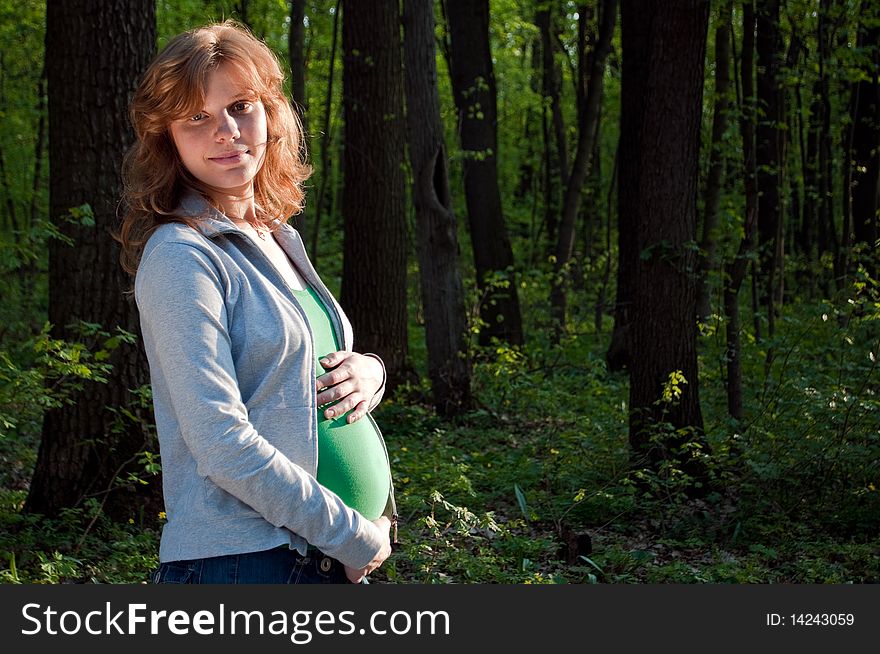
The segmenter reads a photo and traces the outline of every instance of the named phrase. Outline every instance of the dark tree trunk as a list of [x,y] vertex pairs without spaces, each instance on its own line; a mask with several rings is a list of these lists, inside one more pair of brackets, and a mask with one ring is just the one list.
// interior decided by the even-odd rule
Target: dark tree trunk
[[[575,158],[566,189],[555,255],[554,280],[551,292],[551,303],[557,327],[557,335],[564,331],[566,314],[567,292],[566,268],[571,260],[575,239],[575,228],[577,216],[580,209],[583,187],[588,175],[590,161],[593,154],[596,132],[601,106],[605,62],[610,51],[617,15],[617,0],[603,0],[600,18],[600,27],[596,47],[590,59],[588,90],[578,118],[578,142]],[[583,76],[586,71],[580,71]]]
[[451,416],[470,405],[470,369],[467,357],[467,328],[463,290],[459,270],[459,250],[456,219],[451,207],[446,154],[441,117],[435,53],[433,4],[431,0],[410,0],[404,4],[404,44],[409,145],[413,176],[413,198],[416,214],[416,233],[422,303],[424,307],[429,376],[431,380],[435,408],[441,416]]
[[[775,320],[780,309],[784,249],[784,239],[780,189],[782,188],[784,155],[784,100],[781,88],[780,73],[782,52],[779,17],[779,0],[758,0],[756,7],[757,31],[756,43],[758,68],[757,83],[757,102],[761,112],[756,131],[756,155],[759,202],[758,236],[761,303],[767,311],[768,336],[774,336]],[[768,359],[772,356],[768,350]]]
[[305,3],[301,0],[292,0],[290,12],[291,19],[288,42],[289,50],[289,59],[291,71],[291,87],[293,106],[301,120],[305,118],[308,108],[308,102],[305,87],[306,66],[305,57]]
[[650,62],[651,30],[657,7],[655,2],[643,3],[640,9],[631,2],[621,2],[621,30],[624,35],[626,50],[622,59],[622,75],[619,148],[617,177],[618,201],[618,248],[617,287],[614,314],[614,326],[606,360],[610,370],[619,371],[629,366],[633,353],[630,341],[630,331],[636,271],[639,260],[638,224],[639,206],[634,190],[640,187],[641,166],[639,157],[642,140],[643,123],[647,110],[648,69]]
[[234,4],[234,10],[237,14],[238,20],[249,29],[252,29],[251,18],[249,8],[250,10],[250,4],[249,0],[240,0]]
[[[480,333],[480,342],[487,345],[494,337],[513,345],[524,344],[517,286],[514,271],[514,258],[502,211],[497,165],[498,160],[496,87],[489,42],[489,0],[447,0],[446,7],[451,49],[450,69],[453,91],[458,112],[466,201],[478,286],[482,296],[481,317],[486,324]],[[507,278],[504,286],[489,283],[497,273]]]
[[[796,178],[792,194],[793,202],[796,206],[792,212],[792,227],[793,236],[790,240],[792,247],[792,251],[801,255],[805,261],[809,259],[809,249],[804,232],[806,221],[808,203],[807,180],[808,160],[806,135],[805,111],[802,92],[803,81],[799,75],[793,84],[794,100],[794,105],[789,112],[791,125],[797,129],[798,159],[794,161],[793,168],[801,170],[801,174]],[[809,292],[808,276],[804,265],[800,265],[796,271],[796,286]],[[798,41],[798,57],[795,61],[795,67],[799,64],[801,55],[804,55],[805,66],[808,60],[806,48],[799,35],[792,33],[792,39]]]
[[[49,317],[55,338],[79,339],[67,326],[82,321],[99,324],[110,333],[118,327],[137,334],[138,321],[134,302],[123,294],[132,283],[119,265],[119,250],[110,233],[117,221],[116,213],[121,190],[121,161],[132,136],[127,117],[128,102],[140,76],[153,54],[156,36],[153,0],[71,0],[47,3],[46,56],[49,119],[50,215],[62,233],[73,241],[72,247],[57,239],[50,242],[49,256]],[[115,426],[116,416],[108,408],[127,407],[136,412],[130,391],[148,383],[146,359],[140,346],[122,345],[108,359],[114,369],[109,383],[89,382],[72,397],[73,403],[45,414],[43,436],[25,510],[54,516],[62,508],[80,505],[85,498],[94,497],[113,515],[135,515],[145,500],[134,501],[129,493],[112,492],[124,471],[137,471],[134,459],[150,444],[147,431],[131,420]],[[67,221],[70,208],[91,204],[95,225]],[[161,501],[159,480],[145,489],[151,500]]]
[[860,26],[858,41],[860,49],[873,46],[870,59],[863,64],[864,77],[855,85],[854,98],[852,103],[851,142],[847,164],[851,172],[850,186],[853,233],[853,245],[863,248],[861,258],[871,276],[875,278],[878,272],[876,246],[880,233],[880,221],[878,217],[878,201],[880,197],[880,81],[877,76],[880,72],[880,28],[876,25],[878,9],[874,7],[873,27]]
[[[693,274],[697,256],[687,244],[695,239],[704,61],[709,11],[708,0],[622,1],[624,69],[622,83],[625,96],[622,121],[631,128],[635,117],[637,139],[629,138],[621,146],[621,213],[627,211],[626,225],[634,226],[637,242],[630,331],[630,442],[634,456],[655,468],[661,460],[676,460],[696,481],[706,481],[706,468],[686,444],[699,441],[706,452],[702,436],[703,420],[699,401],[695,319],[696,281]],[[683,374],[679,397],[663,400],[663,392],[673,372]],[[629,76],[635,63],[646,66],[634,79]],[[640,115],[626,117],[626,111],[635,109]],[[635,61],[626,62],[633,48],[636,54]],[[636,181],[634,186],[624,186],[623,179]],[[658,427],[662,423],[671,425],[673,432]],[[633,92],[641,96],[641,102],[633,103]]]
[[403,109],[403,79],[398,1],[388,0],[367,3],[354,0],[344,0],[342,21],[344,59],[343,104],[345,129],[343,211],[345,224],[343,272],[341,302],[352,322],[359,351],[378,353],[385,361],[390,389],[394,387],[408,375],[407,305],[407,232],[404,201],[405,196],[404,177],[405,128]]
[[[306,71],[305,50],[305,3],[301,0],[291,0],[290,9],[290,25],[288,39],[289,60],[291,71],[291,95],[292,105],[302,124],[304,137],[303,143],[308,143],[308,103],[305,84]],[[302,212],[294,218],[293,223],[302,236],[304,242],[308,242],[308,230],[309,216],[315,212],[308,201]]]
[[328,212],[333,215],[332,207],[335,206],[335,196],[331,190],[330,201],[326,202],[328,186],[332,190],[336,187],[330,184],[331,179],[335,179],[335,170],[331,170],[331,160],[330,153],[333,143],[333,126],[331,112],[335,74],[335,65],[338,36],[338,26],[341,0],[336,0],[333,22],[330,60],[328,64],[328,82],[324,105],[323,128],[321,143],[321,177],[317,197],[314,203],[313,221],[308,227],[312,237],[311,257],[317,260],[318,252],[320,223],[325,204],[329,204],[332,209]]
[[567,146],[564,119],[562,114],[561,97],[561,73],[560,68],[556,61],[554,44],[557,34],[553,29],[554,18],[549,8],[543,8],[536,13],[536,23],[541,34],[542,72],[542,94],[544,98],[549,100],[553,132],[555,138],[558,170],[562,185],[566,185],[569,171]]
[[725,2],[721,7],[715,34],[715,56],[716,64],[714,109],[708,173],[706,184],[704,214],[701,243],[700,274],[700,283],[697,304],[697,314],[700,320],[708,321],[711,314],[710,290],[709,277],[717,265],[715,260],[716,240],[715,232],[718,222],[718,209],[723,183],[722,179],[725,166],[723,138],[727,128],[727,117],[729,101],[730,75],[730,44],[731,2]]
[[739,293],[748,272],[750,255],[755,246],[758,216],[758,199],[755,142],[754,55],[756,26],[753,0],[747,0],[743,5],[743,42],[741,60],[742,105],[740,112],[740,129],[743,147],[743,174],[745,201],[744,234],[734,260],[725,266],[725,283],[723,297],[724,309],[727,320],[726,328],[727,392],[729,414],[737,421],[743,420],[742,374],[741,365],[741,321],[739,307]]
[[[818,132],[817,138],[818,160],[817,171],[818,185],[818,248],[820,261],[823,254],[830,252],[836,265],[839,261],[839,246],[834,218],[832,190],[833,186],[832,159],[831,106],[831,82],[829,68],[832,62],[832,45],[834,28],[833,19],[831,15],[832,0],[820,0],[818,19],[819,59]],[[840,276],[840,271],[835,269],[835,277]]]
[[540,37],[541,66],[540,71],[541,86],[540,92],[544,100],[542,104],[542,123],[544,135],[545,220],[547,227],[548,242],[555,240],[558,232],[558,221],[561,189],[566,186],[569,172],[567,144],[561,101],[561,72],[555,58],[555,32],[553,28],[554,21],[550,8],[545,6],[536,12],[535,23],[539,29]]

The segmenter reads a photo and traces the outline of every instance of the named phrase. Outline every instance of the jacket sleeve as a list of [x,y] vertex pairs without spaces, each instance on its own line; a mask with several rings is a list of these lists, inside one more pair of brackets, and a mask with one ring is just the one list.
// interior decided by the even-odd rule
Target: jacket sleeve
[[198,474],[209,478],[214,484],[250,506],[274,526],[282,526],[305,538],[308,542],[347,565],[361,569],[380,551],[383,536],[375,525],[345,505],[340,498],[319,484],[314,478],[263,438],[252,425],[239,391],[228,325],[227,306],[233,306],[235,287],[211,254],[190,243],[164,242],[151,251],[141,263],[136,280],[135,291],[153,385],[161,381],[170,405],[156,409],[168,412],[178,424],[181,436],[196,462]]
[[387,373],[384,362],[377,354],[371,353],[364,353],[364,355],[376,359],[382,367],[383,375],[381,386],[371,399],[369,406],[369,412],[376,408],[383,398],[386,387],[387,377]]

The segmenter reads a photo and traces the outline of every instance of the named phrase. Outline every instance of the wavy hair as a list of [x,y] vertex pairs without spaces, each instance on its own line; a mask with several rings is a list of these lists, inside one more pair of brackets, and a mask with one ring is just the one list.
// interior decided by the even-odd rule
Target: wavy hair
[[254,200],[262,211],[260,218],[270,230],[303,209],[304,198],[303,183],[311,173],[306,157],[302,126],[283,91],[284,75],[276,57],[266,45],[235,21],[225,21],[185,32],[173,38],[146,70],[131,101],[129,113],[137,140],[126,154],[123,165],[124,188],[121,225],[115,236],[122,246],[121,264],[128,273],[135,274],[146,240],[159,225],[170,222],[192,223],[194,219],[174,214],[182,195],[188,189],[199,191],[210,202],[209,189],[188,171],[180,158],[170,133],[170,122],[198,112],[205,100],[208,74],[222,63],[232,63],[265,107],[268,135],[264,160],[254,180]]

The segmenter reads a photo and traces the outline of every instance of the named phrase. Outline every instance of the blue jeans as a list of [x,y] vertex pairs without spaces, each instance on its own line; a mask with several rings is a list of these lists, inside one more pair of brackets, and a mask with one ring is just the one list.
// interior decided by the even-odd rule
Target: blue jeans
[[285,546],[259,552],[162,563],[151,575],[151,582],[157,584],[349,584],[343,564],[317,550],[310,548],[305,557]]

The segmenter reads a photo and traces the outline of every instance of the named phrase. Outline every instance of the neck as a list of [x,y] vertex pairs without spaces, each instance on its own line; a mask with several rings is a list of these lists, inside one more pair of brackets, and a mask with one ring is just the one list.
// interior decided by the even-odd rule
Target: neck
[[220,211],[233,220],[253,223],[257,222],[257,213],[253,193],[246,196],[242,196],[221,194],[212,194],[212,198],[217,205]]

